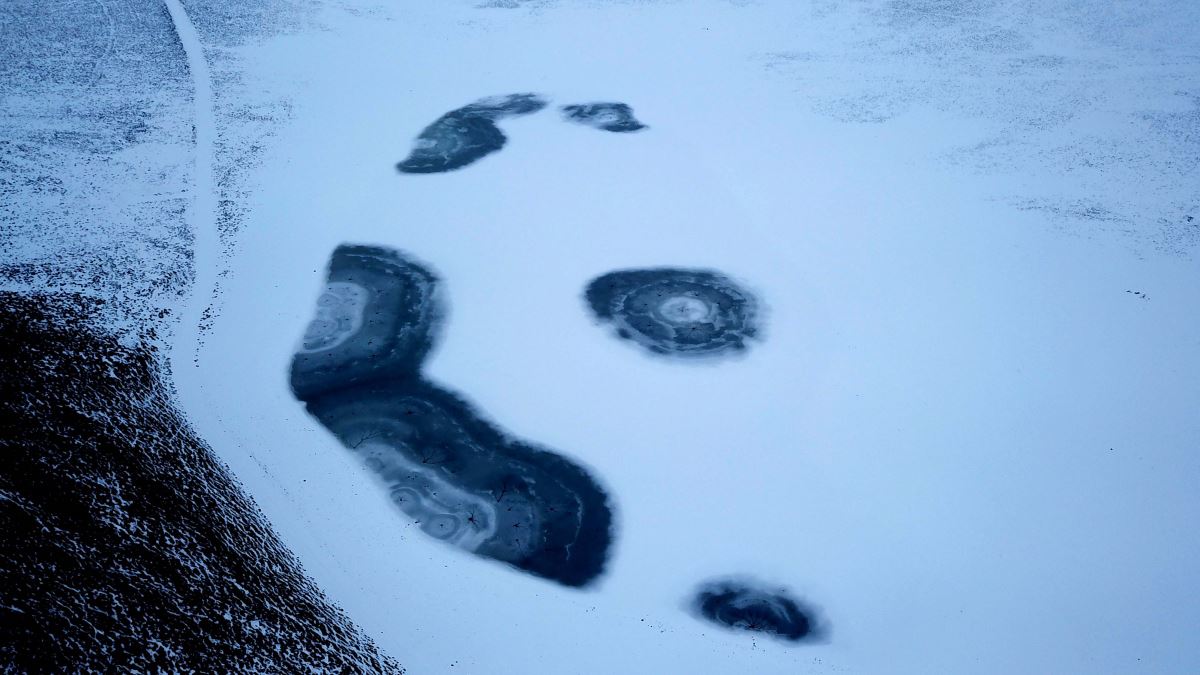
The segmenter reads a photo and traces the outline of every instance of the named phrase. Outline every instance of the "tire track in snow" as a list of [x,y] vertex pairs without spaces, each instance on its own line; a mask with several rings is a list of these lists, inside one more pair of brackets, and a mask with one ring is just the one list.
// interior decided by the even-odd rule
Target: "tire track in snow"
[[199,366],[202,337],[207,328],[216,291],[218,250],[217,219],[218,203],[214,176],[216,128],[211,74],[198,33],[179,0],[164,0],[185,54],[193,85],[194,131],[195,154],[192,187],[193,198],[189,208],[187,219],[193,236],[192,249],[193,281],[189,300],[182,313],[176,335],[172,338],[171,363],[177,394],[185,398],[189,388],[184,384]]

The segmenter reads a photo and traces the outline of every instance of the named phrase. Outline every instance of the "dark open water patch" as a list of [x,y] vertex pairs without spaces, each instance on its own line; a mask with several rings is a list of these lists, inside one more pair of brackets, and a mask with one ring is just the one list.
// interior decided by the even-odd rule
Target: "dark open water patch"
[[565,119],[599,129],[612,132],[634,132],[648,128],[635,118],[632,108],[628,104],[613,102],[601,102],[603,103],[575,104],[563,106],[561,110]]
[[695,593],[690,606],[698,616],[708,621],[730,629],[766,634],[789,642],[814,641],[825,639],[828,629],[819,621],[816,611],[782,589],[773,589],[753,580],[743,579],[723,579],[702,584]]
[[525,93],[486,98],[444,114],[420,133],[408,158],[396,165],[400,173],[438,173],[462,168],[502,148],[508,139],[496,124],[501,119],[534,113],[545,107],[547,103],[536,94]]
[[668,268],[652,268],[614,271],[601,276],[588,283],[584,298],[597,319],[612,325],[618,337],[632,341],[655,355],[677,357],[709,357],[741,352],[759,335],[757,300],[752,294],[721,273],[709,270]]
[[480,556],[498,560],[538,576],[570,586],[584,586],[602,573],[611,540],[612,515],[607,495],[584,469],[552,451],[512,438],[492,424],[462,398],[426,380],[419,371],[443,320],[437,279],[427,268],[395,251],[375,247],[341,246],[332,255],[326,289],[290,371],[293,391],[311,413],[384,482],[395,504],[428,535]]
[[402,673],[340,610],[330,604],[270,528],[266,520],[173,405],[151,332],[122,339],[97,326],[103,302],[66,294],[29,296],[0,292],[0,494],[0,625],[0,673],[150,672]]

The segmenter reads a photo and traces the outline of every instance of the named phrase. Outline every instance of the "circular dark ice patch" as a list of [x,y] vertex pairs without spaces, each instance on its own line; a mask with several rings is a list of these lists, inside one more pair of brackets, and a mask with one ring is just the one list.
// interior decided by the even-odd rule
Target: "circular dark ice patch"
[[821,635],[815,612],[781,590],[770,590],[754,581],[723,580],[704,584],[697,591],[692,603],[697,614],[706,620],[730,629],[762,633],[789,641],[801,641],[817,638]]
[[615,271],[602,275],[588,284],[584,297],[598,320],[612,324],[618,336],[635,342],[654,354],[679,357],[712,356],[745,350],[748,342],[759,335],[757,302],[753,295],[727,277],[715,271],[694,269],[657,268]]

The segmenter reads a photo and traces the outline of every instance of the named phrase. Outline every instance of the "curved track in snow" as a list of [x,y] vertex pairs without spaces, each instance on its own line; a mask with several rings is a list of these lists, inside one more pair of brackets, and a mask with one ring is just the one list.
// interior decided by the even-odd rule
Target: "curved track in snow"
[[218,203],[214,178],[216,128],[211,74],[198,33],[179,0],[164,0],[187,60],[193,86],[194,130],[194,171],[192,185],[193,198],[189,207],[187,220],[193,236],[191,251],[193,275],[190,298],[182,313],[170,357],[177,393],[184,397],[187,389],[182,383],[198,365],[202,339],[216,290],[216,267],[218,240],[216,227]]

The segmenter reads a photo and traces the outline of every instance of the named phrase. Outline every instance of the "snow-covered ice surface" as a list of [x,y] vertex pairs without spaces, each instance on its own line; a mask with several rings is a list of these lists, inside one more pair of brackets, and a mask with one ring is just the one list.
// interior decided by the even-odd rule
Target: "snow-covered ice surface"
[[[245,5],[183,1],[186,9],[225,8],[193,19],[213,72],[218,254],[206,274],[220,285],[218,312],[202,313],[213,289],[196,287],[180,315],[207,317],[203,340],[181,326],[174,347],[176,388],[195,427],[240,479],[315,580],[376,642],[415,673],[932,673],[1190,673],[1200,668],[1200,585],[1194,524],[1200,516],[1200,268],[1200,7],[1186,0],[1115,4],[1096,0],[719,1],[400,1],[367,8],[261,1]],[[424,372],[517,437],[557,449],[602,481],[616,509],[616,539],[606,573],[593,590],[570,590],[432,542],[389,501],[385,490],[290,394],[287,369],[323,286],[329,253],[344,242],[399,248],[426,262],[441,279],[450,314]],[[588,281],[610,270],[660,267],[716,269],[746,283],[764,305],[762,339],[740,359],[702,363],[653,359],[595,329],[581,296]],[[823,641],[794,645],[718,629],[687,611],[698,583],[743,575],[786,588],[827,622]],[[537,92],[548,109],[503,121],[504,148],[454,172],[411,176],[395,171],[429,121],[486,96]],[[632,135],[599,133],[562,120],[558,107],[588,101],[623,101],[648,128]],[[278,37],[246,39],[239,28],[267,23]]]
[[[304,81],[288,124],[264,161],[225,297],[192,383],[208,402],[191,412],[325,589],[388,650],[416,672],[815,672],[1190,672],[1199,665],[1196,553],[1200,375],[1197,173],[1200,14],[1189,2],[1160,2],[1117,11],[1105,3],[946,2],[667,2],[399,3],[373,18],[324,17],[329,30],[276,40],[255,51],[255,68]],[[422,536],[355,460],[298,405],[287,390],[287,365],[319,294],[329,253],[343,241],[399,247],[428,262],[442,279],[451,312],[426,374],[465,396],[511,433],[559,449],[603,480],[617,506],[617,539],[609,570],[595,591],[573,592],[454,551]],[[579,295],[587,281],[611,269],[664,266],[716,268],[748,283],[767,305],[765,339],[741,359],[717,363],[664,362],[632,351],[593,327]],[[587,133],[548,111],[504,121],[505,148],[453,173],[413,176],[394,171],[428,121],[482,97],[536,91],[555,106],[594,99],[627,102],[650,129],[631,135]],[[793,646],[713,629],[685,611],[690,592],[705,579],[745,573],[790,588],[829,621],[827,642]]]

